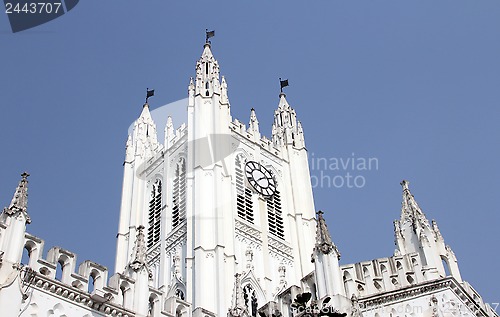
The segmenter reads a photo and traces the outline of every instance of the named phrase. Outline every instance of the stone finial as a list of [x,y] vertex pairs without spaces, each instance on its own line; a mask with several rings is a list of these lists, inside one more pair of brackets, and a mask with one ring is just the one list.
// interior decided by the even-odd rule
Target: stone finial
[[149,273],[150,277],[153,277],[147,266],[146,261],[146,248],[145,237],[143,231],[145,227],[141,225],[136,229],[138,229],[134,249],[134,257],[131,263],[129,263],[129,267],[136,272],[140,271],[143,267],[147,269]]
[[236,272],[235,278],[233,294],[232,305],[228,312],[228,317],[248,317],[249,315],[248,310],[246,306],[240,276],[242,275]]
[[259,133],[259,122],[257,118],[256,113],[254,108],[251,108],[249,125],[249,129],[247,129],[251,132],[254,132]]
[[401,225],[407,222],[410,222],[412,226],[414,231],[416,232],[418,228],[422,228],[426,227],[432,231],[431,227],[428,220],[416,201],[414,197],[411,193],[409,187],[409,182],[404,179],[401,183],[403,190],[401,217]]
[[229,104],[228,91],[228,86],[226,80],[224,76],[222,76],[221,85],[221,90],[220,103],[224,105],[228,105]]
[[335,251],[339,259],[340,258],[340,254],[337,248],[333,242],[327,227],[326,222],[323,216],[323,212],[318,210],[317,214],[318,216],[317,220],[316,241],[315,250],[324,254],[329,254],[331,251]]
[[22,178],[17,187],[11,202],[8,208],[4,208],[4,212],[8,215],[13,215],[19,212],[23,213],[25,215],[27,223],[31,223],[30,217],[27,212],[28,194],[28,182],[27,177],[30,176],[27,172],[21,174]]

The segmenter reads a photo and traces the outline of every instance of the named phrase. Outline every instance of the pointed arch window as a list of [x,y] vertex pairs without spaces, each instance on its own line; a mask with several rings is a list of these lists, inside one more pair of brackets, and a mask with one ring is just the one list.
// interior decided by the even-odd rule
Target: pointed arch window
[[237,213],[240,218],[245,220],[253,224],[254,222],[254,216],[252,196],[252,191],[246,187],[244,182],[243,163],[243,158],[241,155],[237,155],[235,161],[235,167],[236,189],[236,195],[237,193],[236,201],[236,205]]
[[148,225],[147,247],[149,248],[151,247],[160,240],[160,228],[161,220],[162,198],[162,182],[158,179],[154,184],[152,189],[150,202],[149,202]]
[[277,189],[272,196],[268,198],[267,202],[268,224],[269,228],[269,232],[273,235],[279,238],[284,239],[284,224],[283,220],[281,198],[280,193]]
[[176,227],[185,220],[186,214],[186,168],[185,159],[181,158],[177,164],[175,173],[175,177],[173,181],[173,190],[172,197],[173,195],[172,224],[172,228]]

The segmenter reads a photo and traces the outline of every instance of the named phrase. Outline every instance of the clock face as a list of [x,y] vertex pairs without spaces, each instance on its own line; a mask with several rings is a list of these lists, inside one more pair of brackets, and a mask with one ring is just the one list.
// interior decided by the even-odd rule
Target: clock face
[[274,178],[271,172],[267,169],[257,162],[250,161],[245,164],[245,170],[246,176],[248,181],[257,192],[262,195],[267,197],[271,196],[275,193],[276,189],[276,183]]

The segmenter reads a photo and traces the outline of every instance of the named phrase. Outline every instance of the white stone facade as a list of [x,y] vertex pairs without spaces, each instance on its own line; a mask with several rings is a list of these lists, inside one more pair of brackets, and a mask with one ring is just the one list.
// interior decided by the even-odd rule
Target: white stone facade
[[[187,122],[166,121],[164,140],[157,140],[157,128],[146,103],[127,140],[120,217],[118,228],[115,273],[108,279],[108,268],[87,260],[77,267],[76,254],[57,247],[50,249],[46,259],[42,259],[44,241],[25,232],[30,220],[27,207],[27,174],[23,174],[10,205],[0,214],[0,316],[152,316],[206,317],[271,315],[288,317],[306,314],[318,315],[322,306],[353,317],[412,316],[498,316],[460,275],[457,259],[450,247],[445,244],[436,222],[429,222],[411,194],[406,181],[402,181],[403,195],[401,218],[394,222],[396,249],[394,256],[339,266],[340,253],[331,238],[321,212],[315,211],[303,130],[295,112],[281,92],[270,139],[260,134],[257,116],[252,108],[248,126],[231,117],[228,86],[212,53],[210,44],[206,43],[188,87]],[[312,311],[296,309],[293,302],[308,291],[315,305]],[[20,264],[24,248],[29,252],[29,263]]]

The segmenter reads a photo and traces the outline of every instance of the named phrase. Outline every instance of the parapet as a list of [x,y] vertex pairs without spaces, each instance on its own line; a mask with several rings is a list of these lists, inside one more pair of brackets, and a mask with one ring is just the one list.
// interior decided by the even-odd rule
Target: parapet
[[[82,262],[77,269],[76,254],[60,247],[53,247],[47,252],[47,256],[43,259],[44,240],[25,232],[23,248],[28,252],[28,257],[23,259],[20,264],[13,266],[19,268],[21,272],[33,272],[33,279],[30,285],[33,291],[24,294],[31,297],[35,293],[41,292],[45,294],[44,298],[55,303],[60,302],[63,297],[71,305],[75,305],[83,309],[88,309],[99,312],[96,316],[105,315],[127,317],[135,316],[134,309],[134,290],[135,280],[127,275],[116,273],[108,280],[108,269],[104,266],[89,260]],[[169,290],[158,290],[150,285],[148,294],[144,294],[143,299],[150,308],[149,316],[153,317],[168,316],[175,316],[177,311],[182,310],[183,316],[190,317],[191,313],[190,304],[175,296],[167,295]],[[6,229],[4,225],[0,229],[0,236],[4,235]],[[0,249],[0,253],[6,251]],[[4,264],[0,262],[0,266]]]

